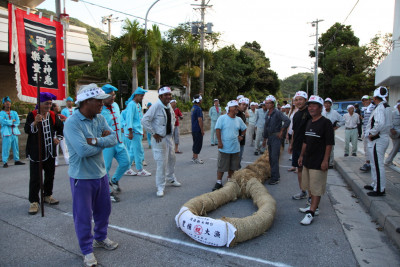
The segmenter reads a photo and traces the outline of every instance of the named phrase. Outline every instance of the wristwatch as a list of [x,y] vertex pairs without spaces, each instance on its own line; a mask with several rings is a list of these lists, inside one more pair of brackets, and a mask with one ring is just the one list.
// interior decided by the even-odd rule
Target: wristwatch
[[97,143],[97,139],[96,138],[92,138],[91,143],[92,145],[96,145]]

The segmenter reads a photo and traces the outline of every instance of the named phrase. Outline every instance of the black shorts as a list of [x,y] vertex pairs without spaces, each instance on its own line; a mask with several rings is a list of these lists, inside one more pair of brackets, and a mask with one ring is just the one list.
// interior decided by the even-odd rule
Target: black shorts
[[202,150],[203,138],[203,134],[202,136],[201,132],[192,132],[193,144],[192,150],[194,154],[200,154],[201,148]]
[[301,153],[301,151],[299,150],[293,150],[292,155],[292,166],[295,167],[299,167],[298,162],[299,157]]

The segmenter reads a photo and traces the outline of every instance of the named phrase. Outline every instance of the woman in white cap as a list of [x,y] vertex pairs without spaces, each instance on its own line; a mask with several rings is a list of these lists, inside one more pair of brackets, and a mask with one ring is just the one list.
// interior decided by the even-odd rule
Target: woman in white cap
[[386,98],[388,95],[388,90],[382,86],[374,90],[373,100],[376,105],[375,109],[372,113],[366,128],[366,136],[368,136],[368,147],[371,159],[371,175],[372,181],[371,185],[364,186],[365,189],[373,191],[366,193],[370,196],[381,196],[385,195],[386,178],[385,175],[384,160],[385,152],[389,144],[389,136],[392,120],[392,115],[389,106],[386,102]]
[[358,134],[357,127],[358,123],[359,125],[360,119],[358,114],[354,112],[355,109],[353,105],[348,105],[347,107],[348,113],[344,114],[343,117],[345,121],[345,144],[344,155],[345,157],[349,156],[349,145],[351,141],[352,147],[352,156],[357,156],[357,141]]

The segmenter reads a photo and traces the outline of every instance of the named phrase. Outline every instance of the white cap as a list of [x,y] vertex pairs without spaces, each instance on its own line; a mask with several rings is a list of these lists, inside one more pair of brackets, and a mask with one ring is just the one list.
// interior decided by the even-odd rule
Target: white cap
[[266,101],[271,101],[275,103],[276,102],[276,98],[272,95],[268,95],[265,100]]
[[176,100],[174,99],[169,102],[171,103],[175,102],[176,104]]
[[333,103],[332,99],[330,98],[326,98],[324,101],[324,102],[328,102]]
[[282,107],[283,108],[289,108],[290,109],[291,108],[290,104],[287,104]]
[[254,102],[251,102],[250,105],[251,107],[253,105],[258,106],[258,103]]
[[[383,101],[387,102],[386,101],[386,97],[388,96],[388,91],[386,87],[381,86],[379,87],[378,88],[374,90],[374,95],[372,96],[377,97],[379,97],[383,99]],[[384,94],[381,94],[381,90],[384,91]]]
[[237,100],[242,99],[240,98],[244,98],[244,96],[243,95],[239,95],[238,97],[237,95]]
[[215,99],[212,101],[216,102],[214,101],[219,101],[219,99]]
[[348,111],[350,108],[354,108],[354,105],[348,105],[347,108]]
[[315,95],[311,95],[308,101],[308,103],[317,103],[321,105],[323,105],[324,101],[321,97]]
[[196,103],[200,103],[201,99],[202,101],[202,97],[200,94],[197,98],[193,98],[193,101],[191,102]]
[[365,95],[360,99],[362,100],[367,99],[367,100],[371,98],[367,95]]
[[171,93],[171,91],[170,87],[163,87],[159,89],[158,92],[159,95],[162,95],[166,93]]
[[250,101],[248,100],[250,99],[244,97],[242,98],[238,101],[239,105],[240,103],[244,103],[248,105]]
[[308,96],[306,92],[302,91],[298,91],[298,93],[297,91],[294,97],[294,98],[298,96],[300,96],[306,99],[307,101]]
[[238,101],[234,100],[232,100],[228,102],[227,105],[228,109],[230,108],[228,107],[238,106]]
[[75,103],[75,104],[79,104],[78,103],[86,100],[91,98],[98,99],[105,99],[109,97],[110,97],[110,95],[105,93],[104,91],[95,84],[93,83],[90,84],[81,86],[78,92],[77,96],[77,100]]
[[396,108],[399,106],[400,106],[400,102],[397,102],[395,106],[393,107]]

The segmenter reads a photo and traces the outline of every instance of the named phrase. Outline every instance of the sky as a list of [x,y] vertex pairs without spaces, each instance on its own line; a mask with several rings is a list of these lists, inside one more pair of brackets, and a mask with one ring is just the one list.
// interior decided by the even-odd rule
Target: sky
[[[213,31],[222,33],[219,46],[234,45],[239,49],[245,42],[257,41],[271,62],[271,69],[278,73],[278,78],[283,79],[300,72],[308,72],[315,62],[308,56],[315,44],[315,29],[309,22],[317,20],[323,20],[319,25],[319,34],[326,32],[334,23],[339,22],[351,26],[355,34],[360,40],[360,45],[365,45],[378,33],[392,33],[395,0],[278,0],[249,0],[245,1],[231,0],[206,0],[210,6],[205,12],[205,22],[213,23]],[[107,26],[101,23],[102,17],[110,15],[119,19],[111,25],[112,36],[119,36],[122,32],[122,20],[135,18],[115,11],[121,11],[139,17],[144,18],[149,7],[156,1],[154,0],[88,0],[76,2],[71,0],[62,0],[62,6],[70,16],[78,19],[92,26],[107,31]],[[202,0],[160,0],[151,9],[148,16],[148,20],[158,22],[162,32],[186,22],[200,21],[200,11],[194,9]],[[55,1],[48,0],[37,7],[55,11]],[[98,5],[116,10],[114,11],[92,5],[88,3],[94,3]],[[152,22],[148,22],[147,28],[151,28]],[[292,69],[292,66],[298,66],[303,68]],[[140,23],[144,25],[144,20],[138,19]]]

